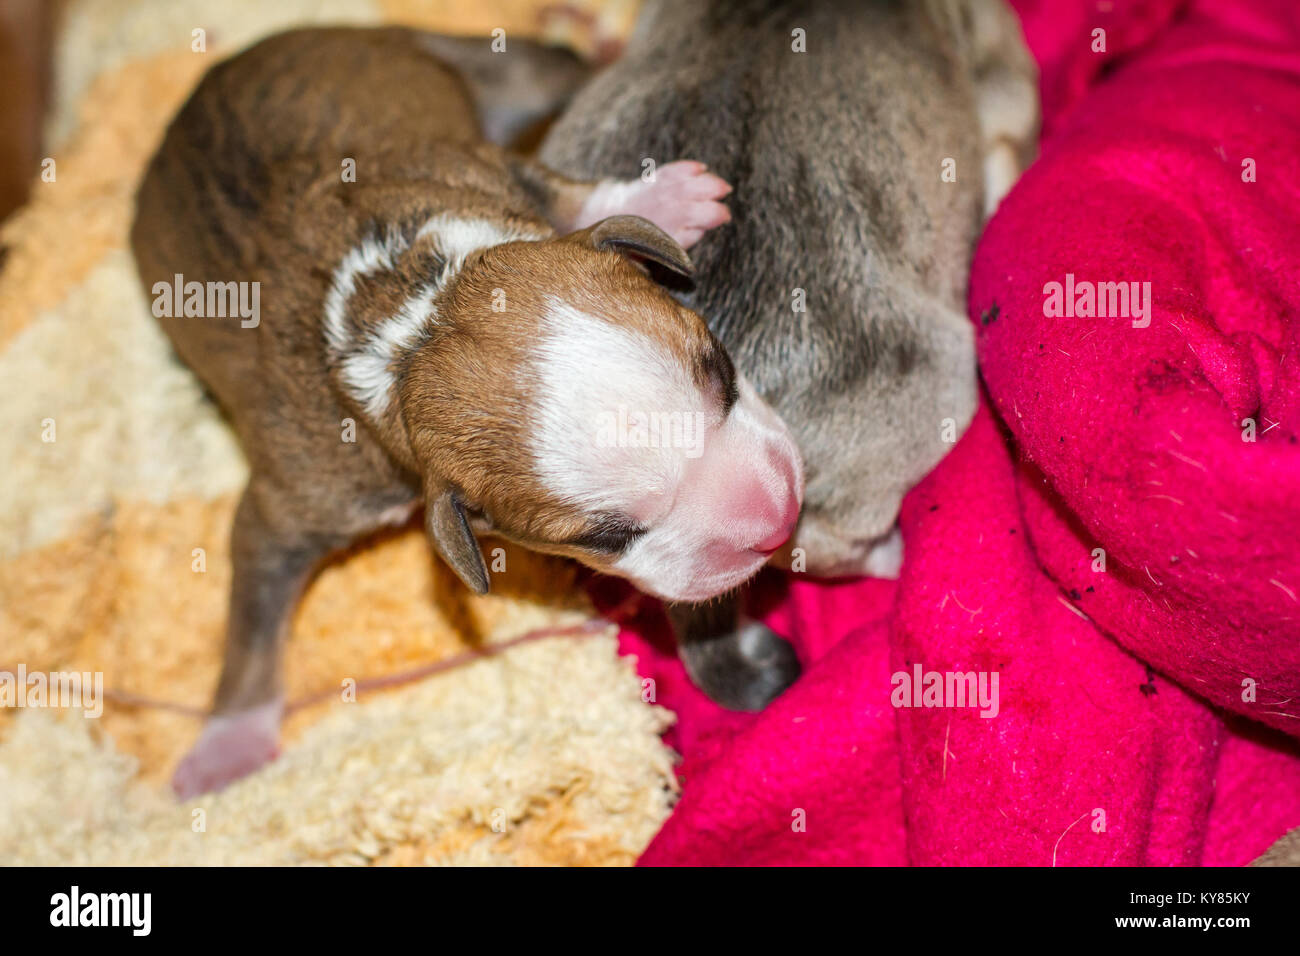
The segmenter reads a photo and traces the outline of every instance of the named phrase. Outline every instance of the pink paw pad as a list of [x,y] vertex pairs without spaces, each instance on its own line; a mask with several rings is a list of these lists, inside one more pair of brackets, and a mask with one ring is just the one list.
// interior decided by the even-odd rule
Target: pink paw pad
[[275,758],[279,751],[279,734],[283,705],[277,702],[242,711],[212,716],[205,725],[196,744],[179,765],[172,779],[173,789],[182,800],[222,789],[232,782],[250,774]]
[[692,246],[710,229],[730,221],[730,211],[719,201],[732,191],[730,185],[708,171],[703,163],[692,161],[676,161],[658,168],[652,180],[608,181],[597,186],[583,205],[578,218],[578,229],[614,215],[637,215],[649,220],[667,233],[684,248]]

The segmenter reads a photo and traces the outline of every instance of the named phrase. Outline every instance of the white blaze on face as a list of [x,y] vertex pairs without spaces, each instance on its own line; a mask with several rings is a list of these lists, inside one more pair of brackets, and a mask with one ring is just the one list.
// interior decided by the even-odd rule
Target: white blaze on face
[[618,557],[613,569],[648,592],[669,600],[701,601],[731,589],[753,575],[793,529],[803,492],[802,464],[787,427],[738,375],[739,400],[724,419],[719,396],[698,386],[694,371],[660,343],[554,300],[546,315],[537,352],[539,436],[534,448],[535,470],[549,492],[591,513],[610,512],[628,516],[648,529]]
[[544,317],[533,370],[539,381],[537,415],[540,433],[535,449],[536,470],[550,492],[588,511],[629,511],[635,504],[639,521],[652,519],[669,504],[691,449],[675,447],[671,436],[657,432],[658,441],[638,426],[652,415],[662,418],[676,414],[679,420],[715,429],[721,419],[721,410],[696,387],[691,372],[655,341],[552,298]]

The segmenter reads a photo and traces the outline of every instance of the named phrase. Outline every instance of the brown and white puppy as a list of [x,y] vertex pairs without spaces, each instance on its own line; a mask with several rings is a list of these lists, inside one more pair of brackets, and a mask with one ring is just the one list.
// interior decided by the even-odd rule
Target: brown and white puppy
[[[572,556],[668,599],[701,600],[749,578],[794,527],[802,491],[801,464],[789,433],[733,366],[703,321],[652,280],[681,281],[692,271],[683,247],[727,219],[724,183],[697,163],[669,163],[651,182],[585,183],[568,180],[482,140],[474,110],[490,85],[478,80],[474,92],[431,53],[439,41],[406,29],[320,29],[282,33],[212,68],[172,123],[139,188],[132,242],[139,270],[168,336],[232,417],[252,469],[232,531],[233,578],[226,656],[212,717],[173,781],[183,796],[219,787],[274,756],[283,706],[281,644],[293,604],[320,559],[384,523],[401,522],[423,501],[427,531],[437,551],[473,590],[487,592],[490,580],[474,532],[491,532],[549,553]],[[223,293],[245,292],[255,308],[225,319]],[[513,41],[506,56],[529,57],[529,46]]]
[[[941,459],[967,425],[977,404],[974,338],[965,311],[967,271],[984,216],[1009,189],[1033,151],[1037,122],[1036,75],[1013,12],[999,0],[648,0],[623,57],[582,89],[548,134],[539,156],[555,169],[577,176],[629,175],[647,159],[684,154],[702,159],[736,187],[730,227],[706,236],[693,253],[699,281],[681,300],[705,316],[738,365],[796,435],[808,475],[803,513],[793,543],[810,573],[895,575],[903,554],[894,525],[902,495]],[[758,623],[739,619],[736,597],[698,607],[670,607],[687,671],[715,701],[740,709],[761,709],[798,675],[798,661],[784,641]]]

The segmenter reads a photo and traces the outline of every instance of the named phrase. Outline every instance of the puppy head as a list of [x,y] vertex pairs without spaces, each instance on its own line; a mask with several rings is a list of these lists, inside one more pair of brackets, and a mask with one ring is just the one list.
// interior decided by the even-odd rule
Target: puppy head
[[568,237],[493,246],[472,256],[439,305],[435,335],[412,357],[401,384],[402,411],[416,461],[424,472],[429,533],[440,553],[473,589],[487,591],[487,575],[473,532],[487,529],[536,550],[570,556],[667,600],[701,601],[728,590],[748,579],[793,532],[804,491],[801,459],[786,426],[749,386],[698,315],[678,303],[649,276],[690,277],[689,258],[673,240],[644,219],[617,216]]

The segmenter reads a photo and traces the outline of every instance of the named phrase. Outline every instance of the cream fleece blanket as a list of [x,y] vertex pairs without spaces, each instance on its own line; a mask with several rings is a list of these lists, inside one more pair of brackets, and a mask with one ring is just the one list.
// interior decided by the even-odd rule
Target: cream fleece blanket
[[[290,700],[322,694],[328,702],[299,709],[288,722],[281,759],[219,795],[178,806],[164,784],[200,723],[183,713],[108,700],[99,719],[51,709],[0,709],[0,863],[630,863],[668,815],[675,789],[671,755],[659,737],[672,715],[645,701],[631,662],[618,658],[613,628],[530,641],[396,690],[344,700],[347,683],[437,661],[532,631],[574,625],[593,616],[567,565],[508,549],[500,593],[473,599],[434,558],[415,527],[368,543],[323,571],[297,613],[288,664]],[[559,32],[581,48],[596,33],[623,31],[634,13],[631,3],[582,4],[593,16],[541,21],[533,0],[410,2],[367,0],[232,0],[81,0],[69,4],[57,46],[55,107],[49,125],[53,163],[28,204],[0,228],[5,254],[0,279],[0,660],[0,668],[101,673],[107,689],[196,708],[206,707],[217,677],[229,574],[227,543],[232,511],[247,470],[230,430],[153,323],[125,244],[135,183],[166,122],[204,70],[219,58],[264,34],[298,23],[401,21],[448,32]],[[192,49],[201,28],[205,50]]]

